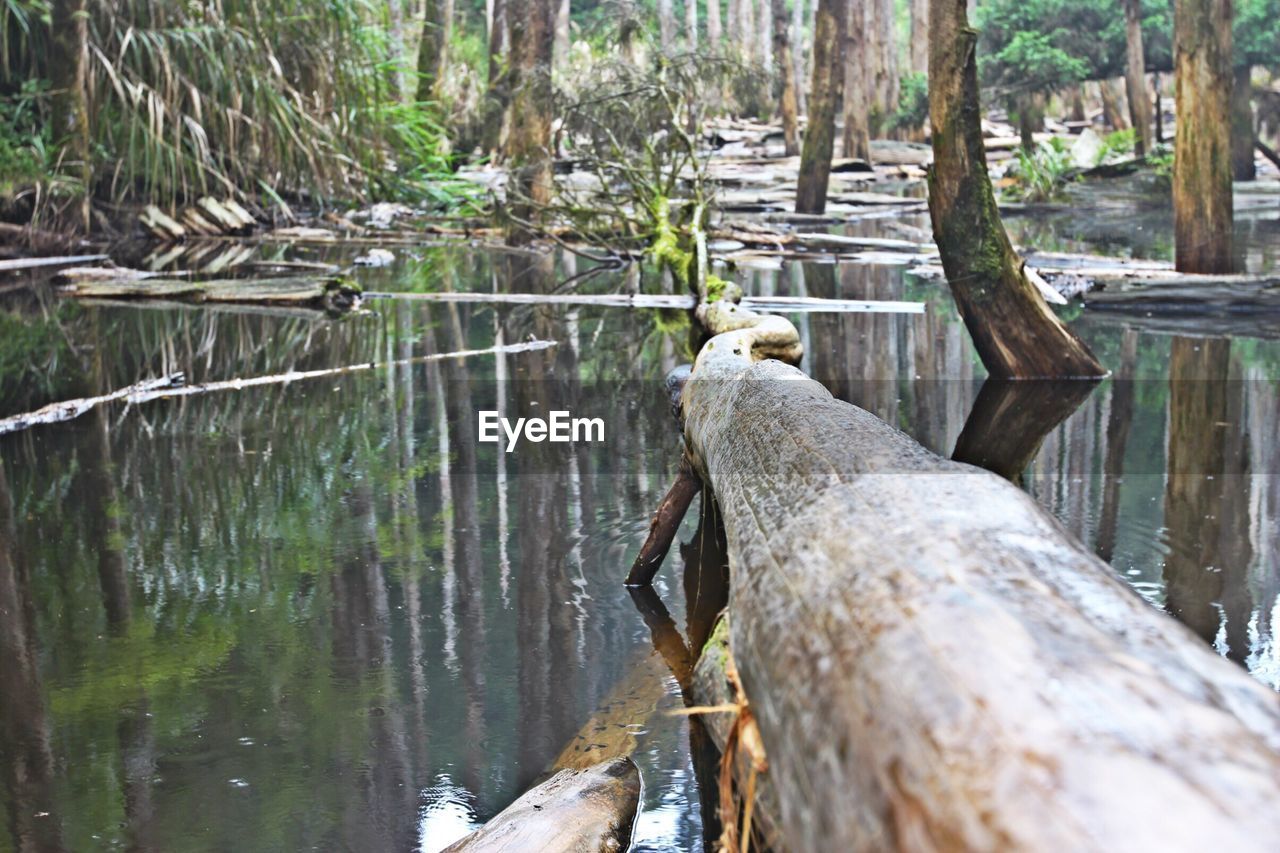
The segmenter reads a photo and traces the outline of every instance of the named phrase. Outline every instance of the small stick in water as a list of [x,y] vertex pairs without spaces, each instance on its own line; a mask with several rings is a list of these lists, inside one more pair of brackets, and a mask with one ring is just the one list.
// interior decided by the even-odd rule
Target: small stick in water
[[652,519],[649,534],[625,581],[625,586],[647,586],[651,583],[666,555],[693,498],[701,489],[702,483],[687,454],[683,454],[676,479],[660,503]]

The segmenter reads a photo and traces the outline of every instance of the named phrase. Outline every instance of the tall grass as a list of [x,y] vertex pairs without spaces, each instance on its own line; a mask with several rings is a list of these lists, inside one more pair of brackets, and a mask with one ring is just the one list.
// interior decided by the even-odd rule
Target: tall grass
[[[415,194],[431,200],[448,201],[437,179],[447,172],[442,133],[432,104],[404,104],[398,83],[413,72],[389,36],[388,4],[366,0],[207,0],[197,3],[138,0],[89,0],[88,91],[96,195],[103,199],[178,204],[207,193],[252,198],[264,193],[321,202],[334,199],[362,200]],[[0,0],[0,97],[11,94],[18,80],[47,76],[47,27],[44,0]]]

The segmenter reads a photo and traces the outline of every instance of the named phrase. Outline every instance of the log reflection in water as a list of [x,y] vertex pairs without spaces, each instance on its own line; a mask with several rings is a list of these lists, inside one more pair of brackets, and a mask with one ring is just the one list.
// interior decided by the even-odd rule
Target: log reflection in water
[[1124,458],[1133,419],[1135,390],[1135,365],[1137,354],[1138,333],[1127,327],[1122,334],[1120,365],[1112,379],[1107,420],[1105,460],[1103,470],[1103,494],[1095,547],[1095,551],[1100,558],[1110,563],[1114,556],[1119,508],[1120,485],[1124,474]]
[[1000,380],[988,378],[982,385],[952,454],[952,459],[987,469],[1019,485],[1023,485],[1025,472],[1048,434],[1081,406],[1097,386],[1097,380]]

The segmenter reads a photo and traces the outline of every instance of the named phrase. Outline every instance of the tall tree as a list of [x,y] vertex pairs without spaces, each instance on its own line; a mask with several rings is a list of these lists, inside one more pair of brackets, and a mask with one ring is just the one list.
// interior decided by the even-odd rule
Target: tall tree
[[699,42],[698,25],[698,11],[697,0],[685,0],[685,14],[686,36],[687,46],[690,51],[696,51]]
[[571,5],[570,0],[558,0],[555,27],[553,54],[555,66],[560,69],[565,68],[569,57],[570,43],[570,25]]
[[928,54],[929,36],[928,13],[929,4],[928,0],[910,0],[911,32],[910,57],[911,71],[917,74],[928,74]]
[[845,157],[856,158],[870,162],[869,113],[866,22],[866,0],[847,0],[846,35],[844,49],[843,116],[843,152]]
[[[770,77],[773,65],[773,23],[774,16],[771,0],[756,0],[757,22],[756,28],[758,48],[758,59],[767,81]],[[771,97],[765,97],[765,102],[770,101]]]
[[1253,181],[1256,177],[1254,149],[1256,135],[1251,98],[1252,92],[1251,67],[1245,65],[1234,68],[1231,101],[1231,122],[1232,174],[1234,181]]
[[[707,0],[706,9],[706,21],[707,39],[713,54],[719,50],[722,37],[721,11],[720,0]],[[690,2],[696,2],[696,0],[690,0]]]
[[1176,0],[1174,29],[1177,120],[1176,126],[1174,184],[1175,260],[1178,271],[1213,274],[1232,271],[1232,197],[1230,139],[1230,111],[1232,76],[1232,0]]
[[800,213],[823,213],[825,206],[834,142],[835,112],[843,84],[840,59],[843,37],[841,24],[847,12],[843,0],[818,0],[813,42],[813,67],[808,122],[803,142],[797,188],[796,211]]
[[786,156],[793,156],[799,153],[797,88],[796,81],[795,65],[792,60],[790,41],[788,31],[788,18],[785,0],[771,0],[774,56],[782,81],[782,90],[779,104],[783,128],[785,150]]
[[656,12],[658,20],[659,38],[662,54],[669,54],[673,48],[675,27],[673,13],[672,0],[656,0]]
[[86,82],[88,46],[88,24],[85,0],[54,0],[51,11],[51,48],[49,65],[52,87],[52,126],[55,139],[67,156],[66,161],[74,167],[82,183],[80,219],[85,230],[89,227],[89,201],[91,173],[89,136],[90,132]]
[[896,16],[894,0],[868,0],[867,8],[870,15],[867,26],[870,39],[866,42],[873,59],[874,86],[873,93],[875,112],[878,118],[876,131],[883,132],[897,107],[899,82],[897,57]]
[[551,132],[553,39],[555,8],[552,0],[507,0],[510,38],[511,114],[506,152],[513,169],[509,200],[515,224],[509,234],[509,241],[517,243],[526,241],[530,236],[525,223],[533,223],[550,200],[552,188]]
[[422,31],[418,53],[416,98],[419,103],[434,100],[438,93],[438,88],[446,67],[448,46],[446,39],[445,12],[445,0],[428,0],[425,4]]
[[988,373],[996,378],[1098,377],[1106,373],[1081,340],[1054,314],[1024,273],[1024,265],[1013,249],[999,215],[986,166],[975,50],[977,33],[968,23],[965,0],[931,0],[929,11],[930,32],[929,97],[934,164],[929,176],[929,205],[934,234],[955,302]]
[[790,32],[790,41],[796,87],[797,109],[799,113],[804,113],[806,109],[806,95],[803,83],[806,78],[805,71],[805,47],[806,41],[804,35],[805,11],[805,0],[794,0],[792,7],[792,18]]
[[492,20],[489,30],[488,53],[487,89],[484,107],[483,150],[491,155],[503,149],[504,127],[507,121],[511,90],[510,55],[510,39],[507,10],[509,0],[492,0]]
[[1141,0],[1125,0],[1126,30],[1126,89],[1132,125],[1135,131],[1135,155],[1141,157],[1152,150],[1152,125],[1151,104],[1146,85],[1141,19]]

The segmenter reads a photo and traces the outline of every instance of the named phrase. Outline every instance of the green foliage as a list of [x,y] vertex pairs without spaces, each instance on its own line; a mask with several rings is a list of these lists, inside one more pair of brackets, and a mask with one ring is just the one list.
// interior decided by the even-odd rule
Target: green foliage
[[1113,158],[1120,156],[1132,155],[1136,142],[1136,132],[1132,127],[1110,133],[1104,138],[1101,147],[1095,159],[1095,165],[1099,165]]
[[1280,0],[1236,0],[1233,30],[1233,56],[1236,67],[1263,65],[1275,69],[1280,62]]
[[[435,104],[404,104],[398,83],[410,75],[392,38],[387,5],[365,0],[301,5],[283,0],[223,0],[201,4],[152,3],[141,0],[89,4],[88,88],[95,191],[102,198],[175,204],[209,193],[247,197],[257,195],[261,179],[278,195],[316,199],[374,199],[391,196],[450,203],[455,186],[436,180],[447,173],[444,138]],[[27,44],[28,49],[0,53],[0,95],[17,90],[17,82],[49,77],[49,32],[39,13],[46,3],[0,0],[0,45]],[[37,106],[41,119],[48,116],[47,91]]]
[[923,127],[929,119],[929,112],[927,74],[914,72],[906,75],[901,79],[897,109],[892,119],[892,129],[906,130]]
[[1147,155],[1147,162],[1152,166],[1157,177],[1171,185],[1174,166],[1174,148],[1167,144],[1155,145],[1154,150]]
[[[1126,50],[1124,10],[1117,0],[990,0],[978,7],[977,22],[980,32],[979,60],[983,83],[1013,91],[1046,92],[1080,80],[1110,78],[1124,73]],[[1149,70],[1168,70],[1171,66],[1172,4],[1158,0],[1145,0],[1141,11],[1146,64]]]
[[1042,202],[1052,200],[1059,192],[1062,186],[1069,180],[1074,166],[1068,146],[1061,140],[1055,138],[1045,142],[1039,143],[1032,153],[1020,148],[1017,152],[1017,163],[1012,175],[1016,180],[1016,197],[1027,202]]

